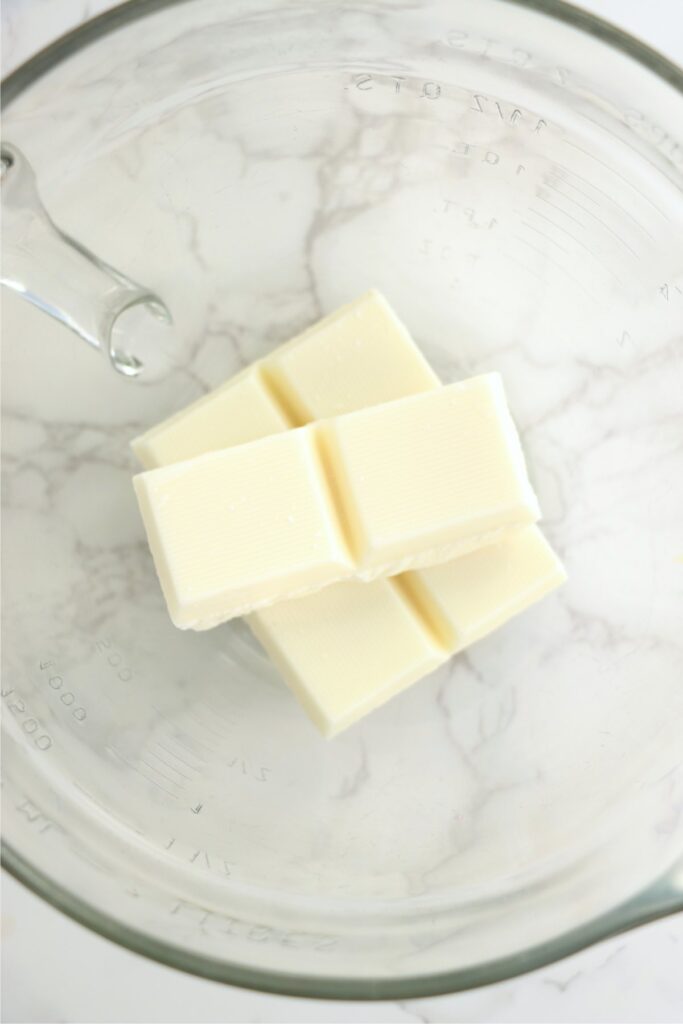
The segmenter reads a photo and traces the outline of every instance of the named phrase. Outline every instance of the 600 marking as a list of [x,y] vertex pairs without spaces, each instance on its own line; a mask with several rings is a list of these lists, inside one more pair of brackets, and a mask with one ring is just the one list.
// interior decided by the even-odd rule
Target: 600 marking
[[129,666],[125,665],[123,657],[118,651],[114,649],[110,641],[106,639],[99,639],[95,645],[97,650],[105,660],[109,667],[115,671],[120,681],[127,682],[131,680],[133,675],[133,671]]

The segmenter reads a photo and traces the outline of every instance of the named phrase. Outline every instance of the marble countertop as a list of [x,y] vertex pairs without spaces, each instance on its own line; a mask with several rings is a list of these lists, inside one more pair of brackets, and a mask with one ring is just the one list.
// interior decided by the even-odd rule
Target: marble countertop
[[[5,875],[2,888],[2,1019],[6,1021],[115,1021],[119,1022],[304,1021],[410,1022],[469,1021],[680,1022],[683,1018],[683,979],[680,968],[683,945],[683,915],[672,917],[615,938],[561,962],[518,979],[464,994],[410,1001],[355,1004],[289,999],[235,989],[187,976],[127,952],[73,923]],[[67,30],[112,6],[111,0],[4,0],[2,11],[3,75]],[[583,6],[621,25],[678,61],[683,63],[683,4],[678,0],[652,0],[645,6],[638,0],[583,0]]]

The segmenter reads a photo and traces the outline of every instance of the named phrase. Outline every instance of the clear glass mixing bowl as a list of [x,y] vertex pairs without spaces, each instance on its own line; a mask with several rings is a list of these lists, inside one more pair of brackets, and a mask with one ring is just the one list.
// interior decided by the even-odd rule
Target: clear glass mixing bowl
[[[126,379],[61,326],[11,294],[4,302],[4,825],[7,868],[56,906],[126,946],[200,975],[281,992],[350,997],[416,996],[482,984],[539,965],[615,931],[683,906],[683,468],[683,196],[683,76],[674,66],[613,28],[558,2],[332,0],[200,0],[172,4],[151,0],[124,6],[71,34],[14,74],[5,85],[5,133],[32,161],[46,206],[62,229],[167,301],[179,332],[173,366],[161,376]],[[329,310],[374,285],[386,293],[445,381],[493,368],[503,372],[545,514],[545,528],[569,567],[568,586],[332,742],[319,738],[242,623],[201,634],[178,633],[168,621],[132,493],[130,439]]]

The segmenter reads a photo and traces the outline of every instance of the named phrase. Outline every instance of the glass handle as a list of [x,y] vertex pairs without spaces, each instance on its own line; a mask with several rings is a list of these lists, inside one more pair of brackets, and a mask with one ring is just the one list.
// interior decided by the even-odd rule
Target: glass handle
[[144,364],[124,347],[117,347],[113,328],[121,314],[133,307],[142,307],[158,321],[170,325],[172,319],[167,307],[157,295],[101,260],[76,240],[60,230],[50,217],[41,201],[32,167],[21,151],[13,145],[3,142],[1,150],[2,182],[3,249],[0,281],[106,354],[115,371],[130,377],[138,376]]

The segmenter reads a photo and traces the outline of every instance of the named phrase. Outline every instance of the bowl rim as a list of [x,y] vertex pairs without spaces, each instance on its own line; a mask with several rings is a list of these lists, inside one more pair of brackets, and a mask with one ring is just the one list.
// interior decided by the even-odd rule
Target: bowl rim
[[[156,12],[191,0],[125,0],[119,4],[65,33],[21,64],[1,81],[0,109],[4,110],[33,83],[71,55],[115,30]],[[500,2],[522,7],[548,16],[571,27],[578,29],[632,58],[683,94],[683,68],[641,40],[597,15],[577,7],[565,0],[498,0]]]
[[344,1001],[402,1001],[464,992],[515,978],[544,967],[632,929],[683,911],[683,890],[672,884],[673,873],[669,871],[635,896],[595,919],[540,945],[469,968],[449,970],[431,974],[374,979],[302,974],[256,968],[192,952],[128,926],[100,911],[96,907],[49,878],[3,840],[2,845],[2,867],[34,894],[79,924],[129,951],[191,975],[253,991],[283,996]]
[[469,968],[431,974],[378,979],[307,975],[263,970],[192,952],[124,925],[66,888],[54,882],[3,840],[2,847],[2,865],[17,882],[80,925],[128,950],[190,975],[259,992],[308,998],[369,1001],[414,999],[463,992],[513,979],[548,966],[598,943],[683,910],[683,890],[673,885],[671,870],[640,893],[589,922],[542,944]]
[[[34,894],[81,925],[128,950],[192,975],[260,992],[286,996],[339,1000],[404,1000],[460,992],[507,980],[546,966],[632,928],[683,911],[683,889],[676,886],[671,873],[656,880],[631,899],[604,914],[541,945],[472,967],[410,977],[371,979],[296,974],[254,968],[192,952],[128,926],[111,917],[46,875],[2,838],[1,866]],[[4,110],[33,83],[76,52],[113,31],[156,12],[192,0],[127,0],[64,34],[23,63],[2,80],[0,109]],[[499,0],[543,14],[582,31],[636,61],[683,95],[683,69],[653,48],[607,21],[564,0]]]

